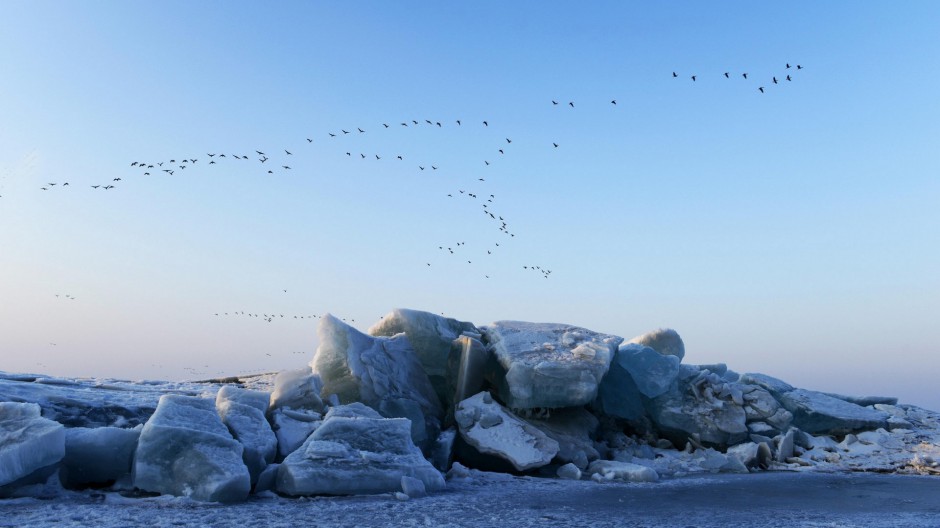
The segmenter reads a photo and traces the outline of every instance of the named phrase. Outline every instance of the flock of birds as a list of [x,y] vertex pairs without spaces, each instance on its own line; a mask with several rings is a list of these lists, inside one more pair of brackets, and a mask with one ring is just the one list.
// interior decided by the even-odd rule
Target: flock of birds
[[[176,156],[158,161],[133,160],[129,164],[130,173],[88,186],[94,191],[110,191],[139,178],[195,174],[198,167],[205,170],[232,166],[256,167],[264,177],[292,173],[295,159],[302,154],[302,146],[276,149],[254,149],[250,152],[218,151],[197,155]],[[481,155],[473,179],[456,184],[443,198],[470,201],[479,205],[479,211],[500,236],[484,247],[469,249],[465,240],[434,244],[437,248],[436,254],[449,258],[464,260],[469,265],[493,262],[492,258],[517,236],[505,212],[497,208],[497,196],[488,186],[489,173],[481,173],[511,154],[515,144],[513,138],[497,134],[490,155]],[[423,127],[433,129],[481,127],[496,134],[488,118],[472,123],[459,119],[442,120],[432,119],[408,119],[399,121],[376,123],[374,127],[357,126],[326,131],[300,141],[301,145],[323,144],[337,149],[337,155],[351,161],[397,163],[423,174],[452,174],[438,160],[414,160],[407,152],[380,152],[358,148],[342,138],[366,138],[373,134]],[[277,320],[313,320],[321,316],[238,310],[214,313],[214,317],[225,317],[251,319],[271,323]],[[795,73],[803,69],[803,65],[786,63],[783,73],[771,76],[769,83],[776,85],[793,81]],[[45,192],[59,192],[77,187],[68,181],[46,183],[38,188]],[[553,271],[542,265],[525,264],[520,266],[525,273],[540,275],[547,280]],[[723,72],[718,78],[752,80],[747,72]],[[575,101],[549,100],[552,107],[576,109]],[[677,79],[687,76],[693,83],[699,80],[699,74],[681,75],[673,70],[671,77]],[[560,140],[553,140],[544,147],[550,150],[560,149]],[[75,300],[70,294],[55,294],[56,298]],[[768,89],[761,83],[756,89],[762,94]],[[617,99],[611,99],[606,105],[617,107]],[[487,272],[481,274],[485,280],[492,276]],[[432,259],[425,262],[426,267],[432,267]],[[197,369],[192,369],[192,374],[198,374]]]
[[[781,81],[790,82],[794,79],[791,74],[786,72],[790,71],[796,71],[804,69],[799,63],[793,66],[789,63],[785,63],[785,72],[781,74],[780,79],[775,75],[771,76],[772,85],[778,85]],[[733,73],[729,72],[724,72],[722,76],[726,79],[731,79]],[[690,78],[692,82],[697,82],[698,74],[691,74]],[[748,81],[748,72],[742,72],[740,77]],[[758,91],[763,94],[765,91],[765,86],[758,86]],[[673,70],[672,75],[673,78],[678,78],[681,76]]]

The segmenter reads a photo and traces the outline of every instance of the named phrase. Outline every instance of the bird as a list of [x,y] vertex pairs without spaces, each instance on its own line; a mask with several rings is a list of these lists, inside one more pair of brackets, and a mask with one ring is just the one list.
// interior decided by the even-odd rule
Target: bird
[[399,156],[398,154],[397,159],[402,160],[403,160],[403,158],[400,154]]
[[[260,151],[256,150],[256,153],[261,156],[265,156],[265,153],[264,153]],[[172,159],[171,162],[173,161]]]
[[778,84],[778,81],[776,77],[774,76],[772,80],[774,84]]
[[358,132],[360,133],[364,133],[365,131],[360,128],[357,128]]
[[341,130],[343,134],[349,134],[350,132],[343,130]]
[[421,166],[419,166],[419,169],[423,171],[424,169],[425,171],[425,167]]
[[611,104],[615,105],[617,104],[616,100],[611,100]]
[[788,63],[786,63],[786,69],[790,69],[791,67],[792,66]]
[[691,78],[691,79],[694,83],[696,80],[696,75],[692,75]]
[[556,102],[558,101],[552,100],[552,104],[554,105],[558,105],[560,103]]
[[485,163],[487,166],[491,164],[489,162],[485,160]]
[[730,74],[729,72],[725,72],[724,75],[726,78],[730,78]]
[[488,122],[484,120],[483,122],[484,126],[487,126],[488,128]]
[[799,70],[802,69],[802,66],[798,64],[797,65],[796,67],[798,71]]
[[558,144],[553,142],[554,149],[555,148],[556,148],[560,145]]
[[287,170],[289,170],[292,168],[290,167],[285,165],[281,167],[285,169]]
[[329,133],[329,136],[332,137],[336,137],[336,134],[332,133]]
[[285,149],[286,156],[287,155],[291,155],[293,154],[289,151]]
[[456,122],[458,125],[459,127],[461,124],[461,120],[456,120]]
[[507,143],[510,144],[511,144],[511,140],[508,138],[506,138]]
[[308,142],[308,143],[312,143],[313,140],[309,138],[306,138]]
[[[122,181],[122,179],[118,177],[119,178],[114,178],[113,181]],[[51,184],[54,185],[56,184]]]
[[378,160],[382,159],[376,154],[375,156],[377,160]]
[[573,108],[574,107],[574,103],[572,102],[567,103],[569,104],[569,106]]
[[742,74],[743,78],[746,79],[747,79],[747,75],[748,75],[746,72]]
[[787,75],[786,78],[787,81],[792,81],[792,80],[790,75]]
[[674,78],[678,77],[677,73],[673,71],[672,73],[672,77]]
[[433,165],[431,166],[432,170],[437,170],[438,168],[439,167]]
[[504,154],[504,153],[503,149],[498,149],[498,150],[500,154]]
[[762,93],[764,93],[764,87],[759,87],[759,91]]
[[101,186],[99,185],[92,185],[91,187],[95,189],[99,188]]
[[401,126],[403,126],[407,127],[408,125],[407,123],[403,122],[402,121]]
[[383,125],[385,128],[389,128],[389,125],[385,123],[383,123]]

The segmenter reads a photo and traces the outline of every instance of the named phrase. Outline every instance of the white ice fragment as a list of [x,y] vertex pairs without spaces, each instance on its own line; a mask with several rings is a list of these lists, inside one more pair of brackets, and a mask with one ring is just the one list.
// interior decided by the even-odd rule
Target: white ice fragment
[[599,384],[607,372],[614,353],[622,338],[568,325],[531,323],[514,321],[499,321],[484,328],[485,335],[499,364],[505,373],[494,374],[492,381],[497,385],[502,402],[514,409],[572,407],[588,404],[596,397]]
[[461,437],[471,446],[481,453],[495,456],[509,462],[519,471],[523,471],[540,467],[549,463],[559,450],[559,444],[537,428],[514,416],[492,399],[488,393],[481,392],[459,403],[455,413],[455,419],[458,425]]
[[243,447],[232,436],[218,415],[213,400],[179,395],[164,395],[160,399],[156,410],[141,432],[133,468],[133,484],[142,490],[187,497],[202,501],[232,502],[246,499],[250,488],[250,474],[242,459]]
[[41,417],[39,404],[31,403],[0,402],[0,486],[4,486],[27,476],[36,471],[57,463],[65,456],[65,429],[60,423]]

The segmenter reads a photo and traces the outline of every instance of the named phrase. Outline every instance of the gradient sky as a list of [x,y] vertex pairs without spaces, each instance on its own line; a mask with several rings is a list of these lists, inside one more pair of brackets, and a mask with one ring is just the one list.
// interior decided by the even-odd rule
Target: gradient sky
[[[315,320],[291,318],[331,312],[363,330],[393,307],[422,309],[482,324],[501,319],[571,323],[628,338],[660,326],[676,328],[686,341],[686,363],[726,362],[734,370],[766,372],[808,389],[891,396],[940,410],[940,323],[940,2],[434,2],[78,2],[5,1],[0,8],[0,370],[151,379],[178,379],[296,368],[309,361],[316,347]],[[131,162],[197,158],[186,170],[144,176]],[[503,235],[479,205],[488,194],[516,237]],[[250,154],[251,161],[226,160],[210,167],[208,153]],[[285,314],[274,321],[213,313]],[[522,266],[553,270],[548,279]],[[269,165],[293,167],[266,174]],[[272,158],[259,164],[255,149]]]

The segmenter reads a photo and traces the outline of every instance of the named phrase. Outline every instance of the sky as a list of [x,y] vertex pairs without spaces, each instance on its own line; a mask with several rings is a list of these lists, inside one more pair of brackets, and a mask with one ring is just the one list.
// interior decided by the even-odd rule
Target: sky
[[661,326],[675,328],[685,340],[687,363],[726,362],[734,371],[767,373],[807,389],[888,396],[940,410],[935,380],[940,368],[940,160],[940,4],[933,2],[443,2],[58,2],[9,0],[0,8],[0,371],[139,379],[191,379],[302,367],[316,350],[316,316],[330,312],[363,331],[396,306],[424,310],[484,325],[502,319],[568,323],[629,338]]

